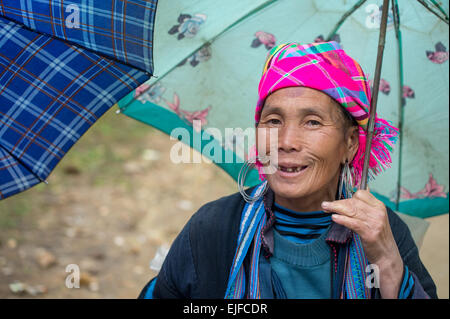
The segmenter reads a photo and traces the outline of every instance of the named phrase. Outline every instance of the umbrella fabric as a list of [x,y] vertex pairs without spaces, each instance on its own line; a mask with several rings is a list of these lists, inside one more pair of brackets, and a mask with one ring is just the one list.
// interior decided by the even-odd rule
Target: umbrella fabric
[[[175,1],[159,3],[156,20],[154,48],[156,76],[122,99],[118,104],[122,113],[155,127],[185,142],[224,169],[236,180],[245,159],[250,157],[255,134],[249,133],[254,127],[254,110],[258,97],[257,93],[258,85],[268,51],[276,45],[290,42],[309,43],[330,40],[338,41],[347,54],[360,63],[365,73],[373,80],[377,52],[382,1],[273,0],[269,1],[237,0],[223,4],[200,1],[190,3]],[[377,111],[380,117],[388,120],[396,127],[401,127],[400,139],[393,151],[392,166],[368,184],[377,197],[394,210],[418,217],[428,217],[448,212],[449,203],[448,184],[448,96],[449,73],[448,68],[448,25],[417,1],[399,0],[394,2],[398,8],[401,34],[396,31],[392,9],[389,15]],[[441,15],[448,12],[448,2],[434,1],[428,5]],[[246,181],[248,186],[260,183],[256,170],[252,170]],[[233,155],[233,164],[224,160],[230,151]],[[192,127],[195,119],[202,126]],[[185,129],[189,134],[182,135],[180,128]],[[231,133],[228,129],[241,128]]]
[[152,62],[152,37],[156,2],[137,0],[122,2],[110,0],[106,1],[71,1],[70,5],[62,2],[24,1],[5,0],[0,3],[0,200],[24,190],[45,180],[58,163],[83,134],[112,106],[120,99],[150,78],[153,71]]

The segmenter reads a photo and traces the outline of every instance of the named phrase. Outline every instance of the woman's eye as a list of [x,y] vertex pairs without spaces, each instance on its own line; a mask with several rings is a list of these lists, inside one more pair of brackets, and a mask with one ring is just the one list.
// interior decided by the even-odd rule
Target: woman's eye
[[318,121],[316,120],[309,120],[308,122],[307,120],[307,124],[311,126],[318,126],[322,124]]
[[278,119],[270,119],[266,122],[269,124],[271,124],[276,125],[281,123],[282,122]]

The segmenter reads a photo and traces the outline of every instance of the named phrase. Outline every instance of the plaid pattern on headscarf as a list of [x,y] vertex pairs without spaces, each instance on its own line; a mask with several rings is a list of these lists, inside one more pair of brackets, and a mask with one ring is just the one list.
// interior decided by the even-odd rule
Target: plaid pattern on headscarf
[[[351,163],[355,185],[359,183],[362,173],[366,140],[366,132],[370,109],[371,93],[369,80],[358,63],[344,52],[344,51],[336,41],[301,45],[297,43],[290,43],[277,46],[270,51],[267,58],[259,85],[259,96],[255,113],[255,123],[258,124],[265,101],[268,95],[282,88],[302,86],[312,88],[323,92],[327,94],[343,106],[359,124],[359,146],[357,154]],[[386,121],[376,116],[371,151],[369,177],[372,177],[383,169],[390,166],[391,160],[390,153],[398,135],[398,130]],[[260,170],[260,176],[264,177]]]

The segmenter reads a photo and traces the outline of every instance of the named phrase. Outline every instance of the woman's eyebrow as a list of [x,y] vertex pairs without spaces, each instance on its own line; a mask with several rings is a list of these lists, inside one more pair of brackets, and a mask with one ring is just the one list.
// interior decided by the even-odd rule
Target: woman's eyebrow
[[326,113],[317,108],[311,107],[306,107],[308,108],[303,108],[298,111],[299,115],[304,116],[309,115],[313,115],[324,116],[325,114]]
[[268,104],[270,105],[265,105],[262,112],[271,114],[273,113],[282,114],[283,112],[283,108],[279,106],[275,106]]
[[[317,107],[306,107],[298,110],[298,113],[300,116],[315,115],[322,117],[325,116],[325,112],[321,110]],[[263,113],[268,114],[281,114],[285,113],[283,107],[269,104],[270,105],[265,105],[263,109]]]

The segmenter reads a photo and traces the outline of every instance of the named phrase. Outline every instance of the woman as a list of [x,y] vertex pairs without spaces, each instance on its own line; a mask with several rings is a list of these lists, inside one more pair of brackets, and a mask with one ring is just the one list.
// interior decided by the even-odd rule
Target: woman
[[[370,101],[369,82],[358,63],[346,54],[336,42],[305,44],[292,43],[275,47],[269,54],[259,86],[259,97],[256,110],[257,153],[261,151],[256,161],[263,183],[245,192],[242,188],[239,193],[206,204],[190,220],[174,242],[158,275],[143,290],[140,297],[147,298],[420,298],[437,298],[435,284],[420,260],[417,248],[406,225],[393,212],[366,190],[353,191],[360,182]],[[376,117],[370,164],[371,176],[390,165],[390,153],[398,131],[383,119]],[[276,149],[268,142],[266,129],[276,129],[278,136]],[[278,161],[262,162],[268,157]]]

